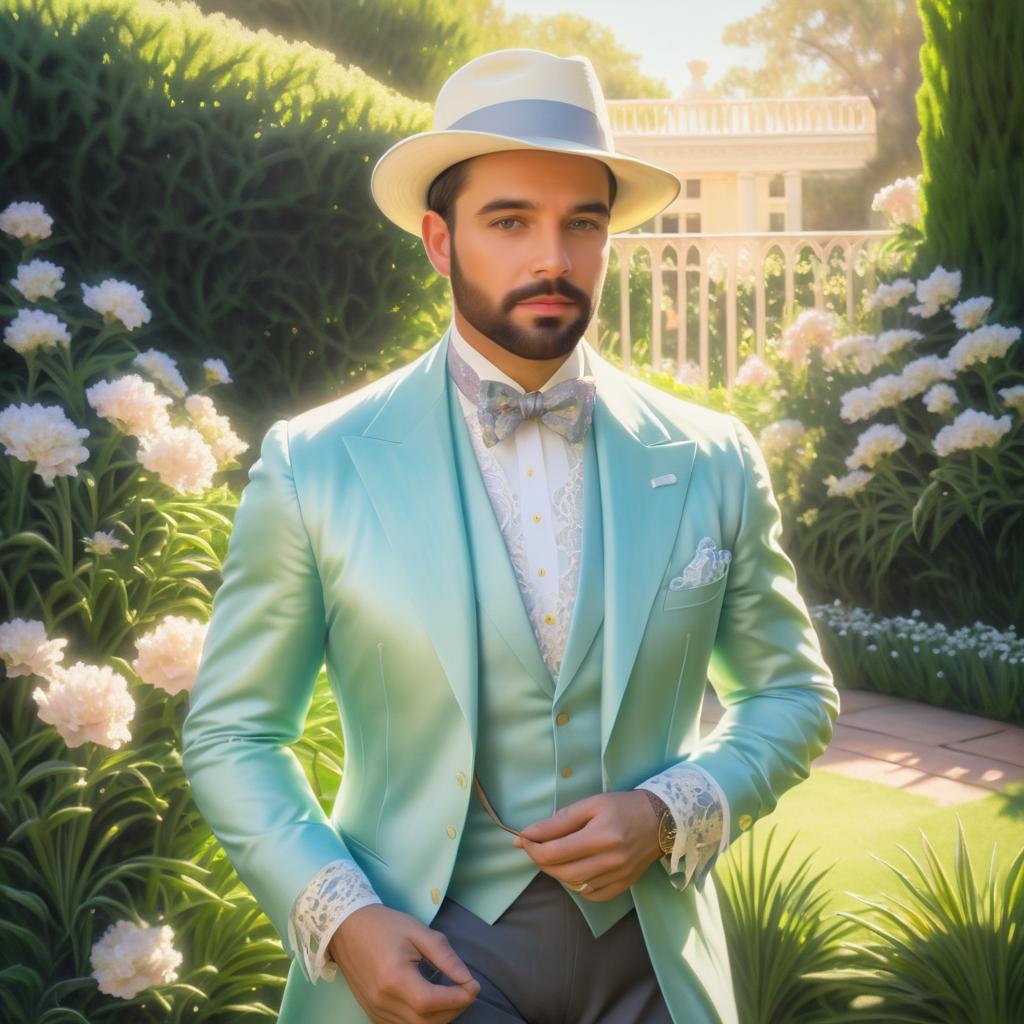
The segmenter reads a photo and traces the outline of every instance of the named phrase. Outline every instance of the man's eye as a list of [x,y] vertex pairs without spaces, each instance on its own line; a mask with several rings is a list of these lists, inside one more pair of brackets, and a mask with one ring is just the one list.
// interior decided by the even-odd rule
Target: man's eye
[[599,225],[595,222],[589,220],[581,219],[577,219],[571,223],[587,225],[586,226],[595,230],[599,230]]
[[505,223],[514,223],[518,222],[519,218],[511,217],[505,217],[491,223],[495,226]]

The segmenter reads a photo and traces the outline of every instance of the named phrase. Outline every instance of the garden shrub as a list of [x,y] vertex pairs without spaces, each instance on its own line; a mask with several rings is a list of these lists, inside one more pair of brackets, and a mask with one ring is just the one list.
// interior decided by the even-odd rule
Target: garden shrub
[[[323,50],[248,29],[223,15],[204,15],[192,3],[178,6],[143,0],[9,0],[0,9],[0,203],[40,201],[59,224],[52,251],[63,266],[81,276],[97,266],[136,286],[145,280],[147,300],[162,325],[161,348],[177,357],[216,356],[231,366],[237,384],[229,410],[246,434],[259,437],[272,420],[329,399],[355,384],[403,363],[437,339],[450,315],[445,281],[431,269],[419,242],[387,221],[370,198],[369,179],[374,160],[397,139],[429,127],[429,108],[389,90],[355,67],[344,67]],[[9,352],[0,354],[0,374],[17,369]]]

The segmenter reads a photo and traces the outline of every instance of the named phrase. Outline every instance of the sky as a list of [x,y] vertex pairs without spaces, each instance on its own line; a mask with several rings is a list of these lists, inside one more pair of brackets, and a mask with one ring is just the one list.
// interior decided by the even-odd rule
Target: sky
[[562,0],[503,0],[504,8],[511,13],[526,13],[540,16],[564,12],[580,14],[611,29],[624,48],[640,55],[639,68],[646,75],[666,81],[673,96],[679,95],[691,80],[686,63],[697,58],[703,60],[710,66],[705,78],[706,85],[713,86],[730,66],[750,61],[761,64],[761,48],[745,48],[721,43],[721,34],[726,25],[750,16],[765,5],[765,0]]

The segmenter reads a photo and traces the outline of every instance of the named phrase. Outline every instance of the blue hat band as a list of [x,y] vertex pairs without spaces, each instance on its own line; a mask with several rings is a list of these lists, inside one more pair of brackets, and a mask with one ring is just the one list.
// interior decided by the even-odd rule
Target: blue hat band
[[614,151],[612,145],[596,115],[591,111],[573,104],[543,99],[522,99],[506,101],[480,108],[465,115],[448,126],[447,130],[461,130],[480,131],[520,137],[552,137],[574,142],[608,152]]

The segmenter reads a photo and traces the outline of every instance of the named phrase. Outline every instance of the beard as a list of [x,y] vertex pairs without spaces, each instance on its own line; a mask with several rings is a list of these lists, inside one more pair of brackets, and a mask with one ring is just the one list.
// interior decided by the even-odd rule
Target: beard
[[[462,271],[452,237],[451,250],[450,283],[455,304],[467,321],[483,335],[514,355],[527,359],[542,360],[566,357],[573,350],[584,333],[592,315],[591,296],[562,278],[540,282],[508,294],[496,307],[484,292],[475,286]],[[533,323],[531,327],[521,327],[512,320],[511,312],[517,304],[535,297],[558,295],[575,302],[578,315],[571,320],[565,321],[562,316],[531,315]]]

